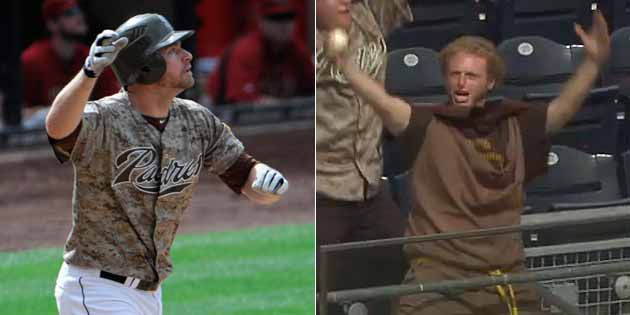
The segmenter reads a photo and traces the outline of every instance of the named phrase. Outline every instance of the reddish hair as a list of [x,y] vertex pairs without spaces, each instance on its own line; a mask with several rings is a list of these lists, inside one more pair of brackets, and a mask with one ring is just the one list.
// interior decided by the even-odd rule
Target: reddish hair
[[490,41],[484,38],[477,36],[462,36],[453,41],[441,50],[439,54],[439,58],[442,68],[443,73],[446,74],[449,59],[459,52],[463,52],[476,55],[485,59],[487,63],[487,73],[491,79],[495,80],[495,84],[499,85],[503,81],[505,74],[505,64],[502,57],[499,55],[495,45]]

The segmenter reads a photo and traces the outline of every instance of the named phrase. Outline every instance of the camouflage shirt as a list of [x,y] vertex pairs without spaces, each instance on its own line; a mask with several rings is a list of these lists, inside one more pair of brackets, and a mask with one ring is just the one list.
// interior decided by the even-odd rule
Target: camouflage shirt
[[[316,48],[316,78],[317,82],[316,97],[316,129],[317,192],[336,199],[352,201],[364,200],[378,193],[382,169],[381,140],[382,132],[382,122],[370,105],[355,95],[340,71],[325,55],[323,49],[323,36],[318,30]],[[411,12],[406,0],[360,0],[352,3],[351,10],[353,22],[349,31],[350,47],[354,62],[366,73],[378,81],[384,81],[386,56],[387,52],[384,36],[404,21],[411,19]]]
[[[212,174],[222,174],[235,162],[243,151],[243,146],[226,125],[205,108],[192,101],[175,98],[170,108],[168,122],[163,132],[148,123],[139,112],[134,109],[125,92],[116,94],[87,104],[83,115],[81,128],[71,153],[67,156],[73,163],[75,171],[73,202],[73,226],[65,246],[64,259],[67,263],[99,269],[152,282],[163,281],[172,271],[170,250],[184,210],[188,205],[202,168],[207,168]],[[56,153],[61,153],[60,148],[55,146]]]

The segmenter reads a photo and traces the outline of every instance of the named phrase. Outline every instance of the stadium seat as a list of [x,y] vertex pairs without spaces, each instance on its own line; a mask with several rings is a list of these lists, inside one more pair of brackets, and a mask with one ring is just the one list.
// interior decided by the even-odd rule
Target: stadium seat
[[594,155],[561,145],[554,145],[550,151],[549,160],[549,167],[546,174],[535,179],[526,186],[526,205],[532,208],[528,213],[546,212],[557,208],[559,204],[587,204],[597,202],[604,204],[608,203],[612,204],[628,197],[625,185],[626,177],[621,166],[620,168],[612,155]]
[[496,48],[505,61],[506,67],[506,76],[503,84],[493,94],[521,100],[526,93],[550,93],[559,92],[562,86],[572,74],[574,69],[571,48],[539,36],[526,36],[509,39],[503,42]]
[[401,212],[405,218],[411,213],[412,207],[411,185],[410,180],[410,171],[408,170],[392,176],[388,178],[390,185],[390,189],[392,193],[392,198],[397,205],[398,205]]
[[[385,87],[388,92],[404,99],[413,105],[422,106],[422,104],[439,103],[445,102],[448,98],[444,90],[444,81],[440,64],[438,58],[438,53],[431,49],[421,47],[392,50],[388,55],[388,63],[385,80]],[[389,179],[392,196],[403,213],[407,213],[410,208],[410,201],[403,198],[408,195],[406,190],[407,172],[411,166],[404,158],[404,149],[397,139],[387,134],[383,139],[383,161],[384,175]]]
[[556,42],[567,45],[581,43],[574,30],[573,24],[576,23],[589,27],[591,20],[591,0],[505,0],[499,2],[499,36],[500,40],[504,40],[515,37],[536,35],[551,39]]
[[[570,49],[572,58],[572,62],[574,71],[581,65],[585,58],[585,54],[584,47],[583,45],[570,45]],[[594,86],[597,87],[609,86],[613,84],[610,84],[607,85],[603,83],[603,70],[602,72],[598,78]]]
[[[524,215],[547,212],[570,211],[585,209],[596,211],[601,208],[620,206],[630,206],[627,181],[630,174],[627,161],[630,160],[627,152],[618,162],[615,158],[609,155],[593,155],[564,146],[554,146],[551,150],[549,161],[549,168],[547,174],[535,179],[526,187],[527,193],[526,203],[530,208],[524,212]],[[618,222],[616,223],[590,223],[586,226],[577,227],[558,227],[524,232],[522,238],[523,242],[526,247],[542,246],[600,240],[615,237],[630,237],[630,231],[627,227],[628,222]]]
[[630,0],[613,0],[613,2],[612,29],[616,30],[621,28],[630,26]]
[[577,69],[584,60],[585,56],[584,47],[583,45],[569,45],[571,54],[572,65],[574,70]]
[[414,20],[393,31],[387,40],[390,50],[413,47],[426,47],[439,51],[449,42],[462,35],[479,35],[494,41],[496,37],[496,8],[494,1],[486,0],[418,0],[411,3]]
[[618,110],[623,112],[621,126],[620,130],[622,134],[620,138],[620,147],[622,151],[630,149],[630,123],[627,122],[630,120],[630,25],[614,31],[611,37],[611,56],[610,61],[606,70],[603,74],[603,83],[607,85],[619,85]]
[[[617,86],[612,86],[592,89],[581,108],[569,124],[564,127],[552,136],[552,144],[569,146],[588,153],[596,154],[601,153],[615,155],[621,152],[618,141],[619,137],[618,109],[616,102],[619,90]],[[529,93],[524,96],[524,101],[545,103],[549,102],[559,94],[557,93]]]
[[593,0],[592,2],[596,4],[598,9],[601,9],[609,23],[609,30],[616,30],[620,28],[630,26],[630,0]]
[[[402,145],[395,137],[391,135],[386,131],[384,131],[382,146],[383,158],[383,176],[389,178],[390,184],[393,182],[393,178],[398,175],[405,172],[409,168],[405,166],[404,158],[404,154]],[[392,189],[392,194],[396,194],[394,185],[390,185]]]
[[440,64],[438,58],[438,53],[431,49],[420,47],[391,51],[388,55],[388,63],[385,81],[385,88],[389,93],[406,99],[412,103],[420,102],[431,103],[442,102],[447,99],[444,89],[444,81]]
[[[615,238],[626,238],[630,237],[630,229],[627,228],[630,223],[628,220],[611,222],[589,222],[583,225],[576,226],[552,227],[544,229],[527,231],[522,233],[522,239],[525,247],[535,247],[577,243],[597,241],[603,241]],[[553,216],[558,212],[563,212],[581,210],[589,212],[605,211],[606,208],[621,207],[626,207],[630,206],[630,197],[609,202],[577,203],[556,204],[552,209],[553,212],[538,214]],[[529,214],[525,214],[523,218],[527,218]]]
[[605,84],[620,84],[621,94],[626,96],[630,96],[630,26],[615,30],[611,36],[611,56],[607,71],[605,73]]

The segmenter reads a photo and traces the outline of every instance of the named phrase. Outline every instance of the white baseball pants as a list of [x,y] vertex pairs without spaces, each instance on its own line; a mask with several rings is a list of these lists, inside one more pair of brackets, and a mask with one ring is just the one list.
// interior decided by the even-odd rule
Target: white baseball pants
[[161,286],[155,291],[143,291],[129,287],[111,280],[100,278],[100,270],[71,265],[64,262],[61,267],[56,283],[55,294],[59,315],[162,315]]

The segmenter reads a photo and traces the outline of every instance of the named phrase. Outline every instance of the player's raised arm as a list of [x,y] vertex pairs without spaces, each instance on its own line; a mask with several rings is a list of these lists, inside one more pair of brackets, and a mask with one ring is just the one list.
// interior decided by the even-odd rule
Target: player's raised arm
[[610,39],[608,33],[608,28],[602,13],[599,11],[594,14],[592,26],[588,33],[583,30],[581,26],[575,24],[575,31],[584,44],[585,58],[583,62],[578,68],[575,73],[564,86],[560,95],[551,102],[547,111],[547,116],[546,132],[549,134],[561,129],[564,125],[570,121],[580,108],[593,85],[602,67],[607,61],[610,54]]
[[327,36],[326,48],[329,58],[334,59],[352,88],[356,94],[362,98],[373,107],[375,112],[379,115],[388,131],[394,135],[397,135],[404,131],[408,125],[411,114],[411,108],[409,104],[403,100],[387,93],[383,85],[376,81],[366,74],[361,71],[352,61],[350,57],[345,54],[347,45],[336,43],[339,39],[340,35],[334,36],[337,31],[330,32],[331,36]]
[[[74,131],[78,126],[81,119],[84,108],[95,85],[97,79],[104,69],[114,61],[120,50],[126,46],[128,42],[127,37],[119,38],[116,32],[109,30],[105,30],[97,36],[91,47],[83,68],[57,95],[46,118],[46,127],[48,135],[55,139],[60,139],[65,137]],[[104,44],[104,40],[112,38],[116,41],[107,40],[111,44]]]
[[289,183],[280,172],[263,163],[258,163],[253,167],[251,169],[248,178],[241,192],[249,199],[254,202],[261,204],[271,204],[277,202],[280,198],[289,188]]

